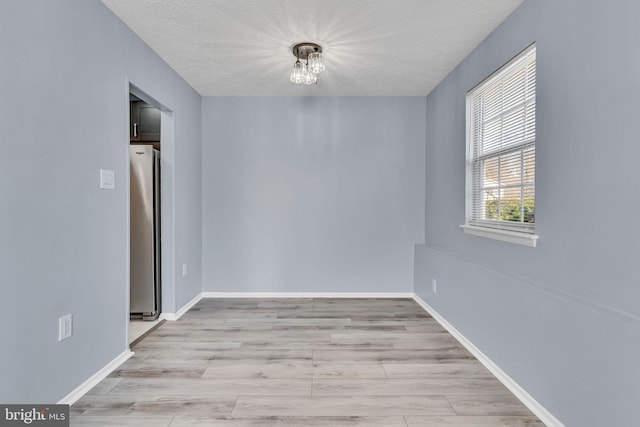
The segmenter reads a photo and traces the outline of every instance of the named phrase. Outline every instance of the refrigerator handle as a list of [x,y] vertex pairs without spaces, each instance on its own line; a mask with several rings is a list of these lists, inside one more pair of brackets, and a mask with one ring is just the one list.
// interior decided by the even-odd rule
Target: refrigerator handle
[[137,123],[133,123],[133,135],[134,137],[138,137],[138,128],[137,130],[138,126]]

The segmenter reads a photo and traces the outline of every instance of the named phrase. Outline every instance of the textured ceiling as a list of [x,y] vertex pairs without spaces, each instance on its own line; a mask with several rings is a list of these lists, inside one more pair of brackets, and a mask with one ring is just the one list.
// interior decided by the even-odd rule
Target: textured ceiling
[[[524,0],[188,0],[102,0],[112,11],[203,96],[293,95],[346,96],[425,96],[468,54]],[[291,52],[292,45],[304,41],[316,42],[324,48],[326,71],[320,75],[317,86],[296,85],[288,81],[295,58]]]

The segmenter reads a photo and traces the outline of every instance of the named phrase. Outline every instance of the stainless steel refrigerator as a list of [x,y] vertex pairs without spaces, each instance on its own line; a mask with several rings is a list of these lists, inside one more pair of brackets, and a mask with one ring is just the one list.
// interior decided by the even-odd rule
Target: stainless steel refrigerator
[[130,145],[130,314],[131,318],[141,318],[145,320],[156,320],[160,313],[161,267],[160,258],[160,152],[149,145]]

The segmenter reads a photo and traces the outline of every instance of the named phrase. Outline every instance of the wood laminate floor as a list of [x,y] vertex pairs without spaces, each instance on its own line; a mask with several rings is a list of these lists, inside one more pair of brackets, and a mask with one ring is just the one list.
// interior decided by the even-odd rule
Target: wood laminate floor
[[365,427],[470,426],[480,427],[544,425],[463,347],[416,303],[409,299],[203,299],[178,321],[163,323],[133,348],[135,355],[71,407],[71,425],[102,426],[172,426],[255,427],[263,426],[295,427]]

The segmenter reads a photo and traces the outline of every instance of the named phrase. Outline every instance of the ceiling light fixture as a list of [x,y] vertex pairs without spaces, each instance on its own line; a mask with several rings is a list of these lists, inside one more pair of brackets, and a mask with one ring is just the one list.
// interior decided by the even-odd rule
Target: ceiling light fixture
[[[290,81],[297,84],[304,84],[308,85],[317,84],[317,75],[325,69],[323,58],[322,48],[318,44],[307,42],[294,45],[292,50],[293,54],[297,59],[293,66],[293,70],[290,77]],[[306,63],[302,63],[301,60],[306,60]]]

